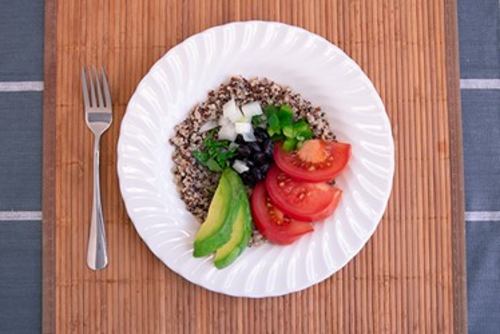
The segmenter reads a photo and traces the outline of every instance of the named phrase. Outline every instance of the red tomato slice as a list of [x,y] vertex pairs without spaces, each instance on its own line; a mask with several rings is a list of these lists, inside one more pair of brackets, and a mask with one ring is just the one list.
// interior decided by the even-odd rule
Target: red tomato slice
[[286,216],[278,209],[271,204],[263,182],[256,185],[252,193],[251,200],[252,214],[255,225],[261,234],[271,242],[278,244],[289,244],[293,242],[303,235],[313,230],[311,223],[297,221]]
[[334,186],[323,182],[319,183],[313,183],[293,179],[275,166],[269,170],[265,181],[266,189],[273,205],[289,217],[302,221],[311,222],[321,220],[332,214],[341,198],[342,191]]
[[275,145],[274,152],[274,160],[278,167],[287,174],[294,178],[305,181],[318,182],[329,181],[335,178],[344,168],[347,164],[351,154],[351,144],[313,139],[304,142],[301,148],[297,151],[291,152],[287,152],[282,149],[282,145]]

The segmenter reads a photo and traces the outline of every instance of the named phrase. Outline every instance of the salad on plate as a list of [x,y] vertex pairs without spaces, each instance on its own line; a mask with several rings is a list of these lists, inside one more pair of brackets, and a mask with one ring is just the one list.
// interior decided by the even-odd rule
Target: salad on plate
[[194,240],[193,257],[213,256],[214,265],[220,269],[228,266],[236,260],[248,246],[256,247],[265,241],[280,246],[290,244],[307,234],[314,232],[315,226],[333,214],[342,197],[342,190],[335,186],[335,177],[341,173],[348,164],[351,153],[351,144],[337,141],[324,114],[321,110],[290,89],[265,78],[247,79],[239,76],[234,77],[214,91],[209,92],[207,99],[195,107],[184,121],[177,125],[170,141],[174,146],[174,173],[180,195],[187,208],[201,223]]

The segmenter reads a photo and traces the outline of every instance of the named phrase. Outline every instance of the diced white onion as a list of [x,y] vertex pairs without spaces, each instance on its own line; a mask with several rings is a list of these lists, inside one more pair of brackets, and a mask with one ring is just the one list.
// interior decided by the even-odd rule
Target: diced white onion
[[230,123],[221,127],[218,133],[218,138],[222,140],[226,140],[233,141],[236,139],[237,134],[235,130],[234,124]]
[[251,123],[241,122],[236,122],[235,124],[234,122],[235,128],[235,130],[237,134],[241,134],[246,142],[251,142],[256,140]]
[[238,108],[234,99],[230,99],[227,103],[223,105],[223,116],[228,119],[232,122],[238,122],[242,117],[243,116],[239,108]]
[[227,125],[233,124],[233,122],[232,122],[228,119],[224,117],[221,117],[219,120],[219,125],[223,127]]
[[232,166],[234,170],[240,174],[245,172],[249,170],[249,168],[246,163],[240,160],[236,159],[233,164]]
[[241,134],[246,142],[256,141],[253,131],[251,120],[253,116],[262,114],[262,110],[258,102],[254,102],[244,105],[245,113],[243,114],[236,104],[235,100],[232,99],[223,105],[223,116],[219,119],[218,124],[222,127],[219,131],[219,139],[226,139],[231,141],[235,140],[237,135]]
[[253,129],[251,124],[246,122],[236,122],[234,124],[236,132],[237,133],[242,135],[246,133],[253,132]]
[[253,131],[250,133],[246,133],[242,135],[245,142],[255,142],[256,140],[256,138],[253,132]]
[[251,122],[251,118],[247,117],[243,115],[238,121],[238,122],[243,123],[249,123]]
[[214,120],[209,120],[211,121],[208,121],[201,126],[199,132],[202,133],[206,132],[215,128],[218,127],[218,123]]
[[242,106],[241,109],[244,115],[251,120],[252,117],[257,115],[261,115],[263,113],[262,110],[260,103],[256,101],[249,103]]

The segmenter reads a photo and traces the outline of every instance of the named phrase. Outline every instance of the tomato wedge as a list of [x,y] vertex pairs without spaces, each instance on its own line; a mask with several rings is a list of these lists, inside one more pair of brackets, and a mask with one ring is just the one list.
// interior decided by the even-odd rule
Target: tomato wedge
[[274,152],[274,160],[278,167],[287,174],[294,178],[305,181],[318,182],[329,181],[333,179],[344,169],[347,164],[351,154],[351,144],[315,139],[304,141],[302,146],[298,151],[290,152],[283,151],[281,144],[275,145]]
[[306,233],[313,231],[313,228],[311,223],[297,221],[286,216],[278,209],[271,204],[263,182],[256,185],[252,193],[251,200],[252,214],[255,225],[261,234],[271,242],[278,244],[290,244]]
[[337,206],[342,194],[341,190],[327,183],[313,183],[293,179],[275,166],[273,166],[269,171],[265,181],[266,189],[273,205],[282,211],[286,215],[294,219],[307,222],[311,222],[321,220],[331,215]]

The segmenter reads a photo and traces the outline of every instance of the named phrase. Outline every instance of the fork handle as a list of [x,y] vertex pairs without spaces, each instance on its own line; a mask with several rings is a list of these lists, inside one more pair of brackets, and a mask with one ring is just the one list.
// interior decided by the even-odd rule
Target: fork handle
[[87,261],[89,268],[96,270],[102,269],[106,267],[108,263],[106,236],[101,201],[99,164],[100,156],[100,135],[96,135],[94,139],[94,151],[93,174],[93,199],[90,230],[88,246]]

